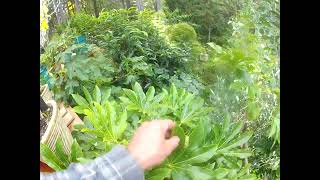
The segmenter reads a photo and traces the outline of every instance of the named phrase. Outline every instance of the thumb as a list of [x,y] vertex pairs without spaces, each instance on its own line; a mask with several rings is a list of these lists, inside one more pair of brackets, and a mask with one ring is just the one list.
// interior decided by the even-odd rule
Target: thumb
[[165,151],[167,156],[171,154],[173,150],[177,148],[179,144],[180,139],[179,138],[178,136],[174,136],[169,139],[165,141],[165,147],[166,151]]

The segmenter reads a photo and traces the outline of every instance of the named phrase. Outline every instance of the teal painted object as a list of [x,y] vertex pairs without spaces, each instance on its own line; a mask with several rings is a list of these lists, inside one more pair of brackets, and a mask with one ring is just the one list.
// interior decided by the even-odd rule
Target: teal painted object
[[86,37],[82,35],[75,38],[75,44],[85,44],[86,42]]
[[40,83],[43,84],[48,84],[49,89],[51,89],[53,85],[53,80],[50,76],[48,72],[46,67],[42,65],[40,67]]
[[[75,44],[86,44],[87,40],[86,42],[86,37],[82,35],[81,36],[77,36],[75,39]],[[88,48],[87,48],[83,47],[85,48],[80,48],[78,52],[76,53],[82,54],[87,52]]]

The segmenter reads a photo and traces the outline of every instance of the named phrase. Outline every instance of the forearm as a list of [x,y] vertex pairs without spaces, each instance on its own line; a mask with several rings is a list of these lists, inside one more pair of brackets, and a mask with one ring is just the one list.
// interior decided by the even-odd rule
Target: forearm
[[68,180],[77,179],[89,179],[100,180],[104,179],[127,180],[144,180],[144,174],[143,170],[137,163],[129,153],[123,146],[117,146],[108,153],[102,156],[97,158],[91,162],[86,164],[72,164],[68,169],[63,171],[50,174],[47,175],[41,174],[41,180],[52,179],[64,179]]

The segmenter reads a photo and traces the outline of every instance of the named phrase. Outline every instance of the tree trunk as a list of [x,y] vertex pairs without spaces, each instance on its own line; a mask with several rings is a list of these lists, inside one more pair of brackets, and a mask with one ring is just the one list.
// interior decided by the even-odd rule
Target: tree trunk
[[126,0],[126,7],[128,10],[131,6],[130,0]]
[[55,12],[57,19],[57,21],[59,24],[65,22],[67,19],[67,1],[63,0],[57,1],[59,0],[54,0],[53,3],[54,12]]
[[99,11],[97,5],[97,1],[95,0],[93,0],[93,4],[94,12],[96,17],[99,17]]
[[211,26],[209,26],[208,31],[208,42],[212,41],[211,40]]
[[125,9],[126,8],[125,3],[125,1],[123,0],[121,0],[122,8]]
[[81,11],[81,5],[79,1],[80,0],[74,0],[75,8],[75,12],[78,13]]
[[154,7],[155,11],[160,11],[161,7],[161,3],[160,0],[155,0],[154,3]]
[[138,11],[143,11],[144,7],[143,8],[142,0],[136,0],[136,4]]

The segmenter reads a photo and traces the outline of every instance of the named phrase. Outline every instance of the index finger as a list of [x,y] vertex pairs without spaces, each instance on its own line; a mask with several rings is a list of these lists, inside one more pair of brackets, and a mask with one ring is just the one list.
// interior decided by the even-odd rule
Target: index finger
[[163,131],[165,133],[170,130],[174,128],[175,126],[175,122],[171,121],[173,120],[166,119],[164,120],[160,120],[158,121],[161,127],[161,128]]

